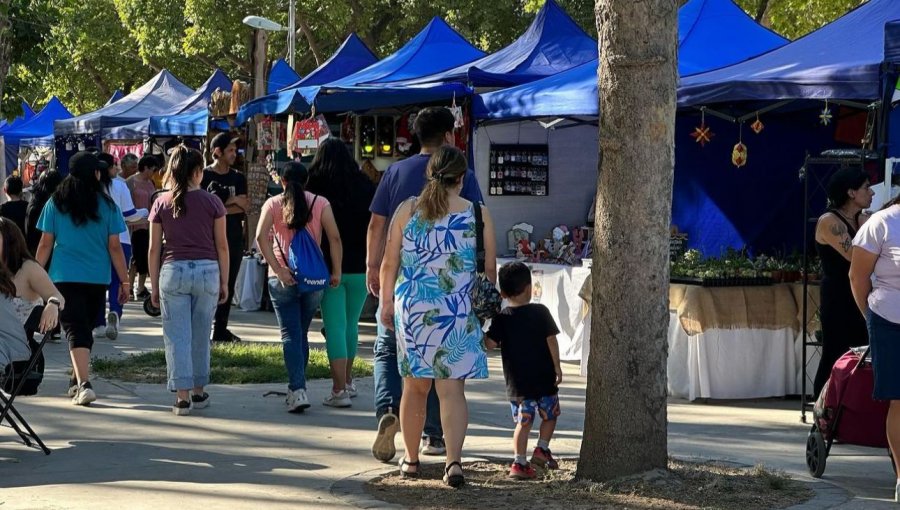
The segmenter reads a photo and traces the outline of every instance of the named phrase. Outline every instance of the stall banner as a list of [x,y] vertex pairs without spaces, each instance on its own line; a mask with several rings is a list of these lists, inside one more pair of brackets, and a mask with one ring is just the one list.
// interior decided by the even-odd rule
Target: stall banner
[[330,129],[324,116],[318,115],[297,122],[294,128],[292,146],[292,151],[308,154],[317,149],[325,140],[331,136]]

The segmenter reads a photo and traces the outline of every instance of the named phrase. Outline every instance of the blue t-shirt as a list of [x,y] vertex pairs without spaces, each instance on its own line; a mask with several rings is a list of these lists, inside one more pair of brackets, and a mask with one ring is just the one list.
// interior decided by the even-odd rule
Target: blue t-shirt
[[[386,170],[378,187],[370,208],[370,212],[391,219],[399,206],[406,200],[412,197],[420,195],[426,184],[426,171],[428,162],[431,156],[427,154],[418,154],[393,164]],[[480,188],[473,172],[469,170],[465,176],[461,193],[461,197],[474,203],[483,203],[483,198]]]
[[111,261],[108,250],[109,237],[124,232],[126,228],[122,215],[115,203],[98,196],[98,208],[99,220],[95,221],[90,220],[83,225],[75,225],[70,215],[59,212],[53,200],[49,200],[42,211],[37,227],[40,231],[54,235],[54,244],[51,261],[49,275],[53,282],[86,283],[108,285],[111,279]]

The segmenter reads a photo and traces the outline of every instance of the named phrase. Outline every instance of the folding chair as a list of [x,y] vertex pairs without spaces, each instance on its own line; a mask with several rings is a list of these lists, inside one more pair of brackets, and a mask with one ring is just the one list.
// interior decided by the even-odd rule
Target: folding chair
[[[17,433],[25,445],[33,448],[38,446],[47,456],[51,453],[49,449],[14,406],[15,398],[21,391],[26,382],[26,377],[23,377],[9,395],[2,390],[3,385],[0,385],[0,425],[7,425]],[[34,368],[46,344],[52,338],[52,331],[44,335],[30,356],[25,374],[29,374]],[[39,322],[43,309],[43,305],[34,309],[25,326],[26,331],[39,331]],[[0,379],[4,378],[4,374],[0,373]]]

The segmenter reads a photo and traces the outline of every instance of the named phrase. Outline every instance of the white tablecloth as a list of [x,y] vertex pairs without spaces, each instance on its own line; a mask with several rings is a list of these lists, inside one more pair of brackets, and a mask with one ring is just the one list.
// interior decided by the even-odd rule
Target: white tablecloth
[[[578,295],[591,272],[590,268],[547,264],[529,264],[527,265],[532,269],[533,291],[532,302],[546,305],[561,332],[557,337],[561,360],[574,361],[582,360],[582,347],[588,341],[589,327],[589,309]],[[514,259],[498,259],[498,268],[504,264]]]

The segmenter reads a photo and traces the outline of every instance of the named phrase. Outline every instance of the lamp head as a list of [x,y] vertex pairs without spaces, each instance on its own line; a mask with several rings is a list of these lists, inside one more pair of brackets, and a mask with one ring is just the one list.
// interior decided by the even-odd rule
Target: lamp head
[[250,15],[252,16],[247,16],[242,20],[244,24],[256,29],[268,31],[283,31],[288,29],[273,21],[263,17]]

